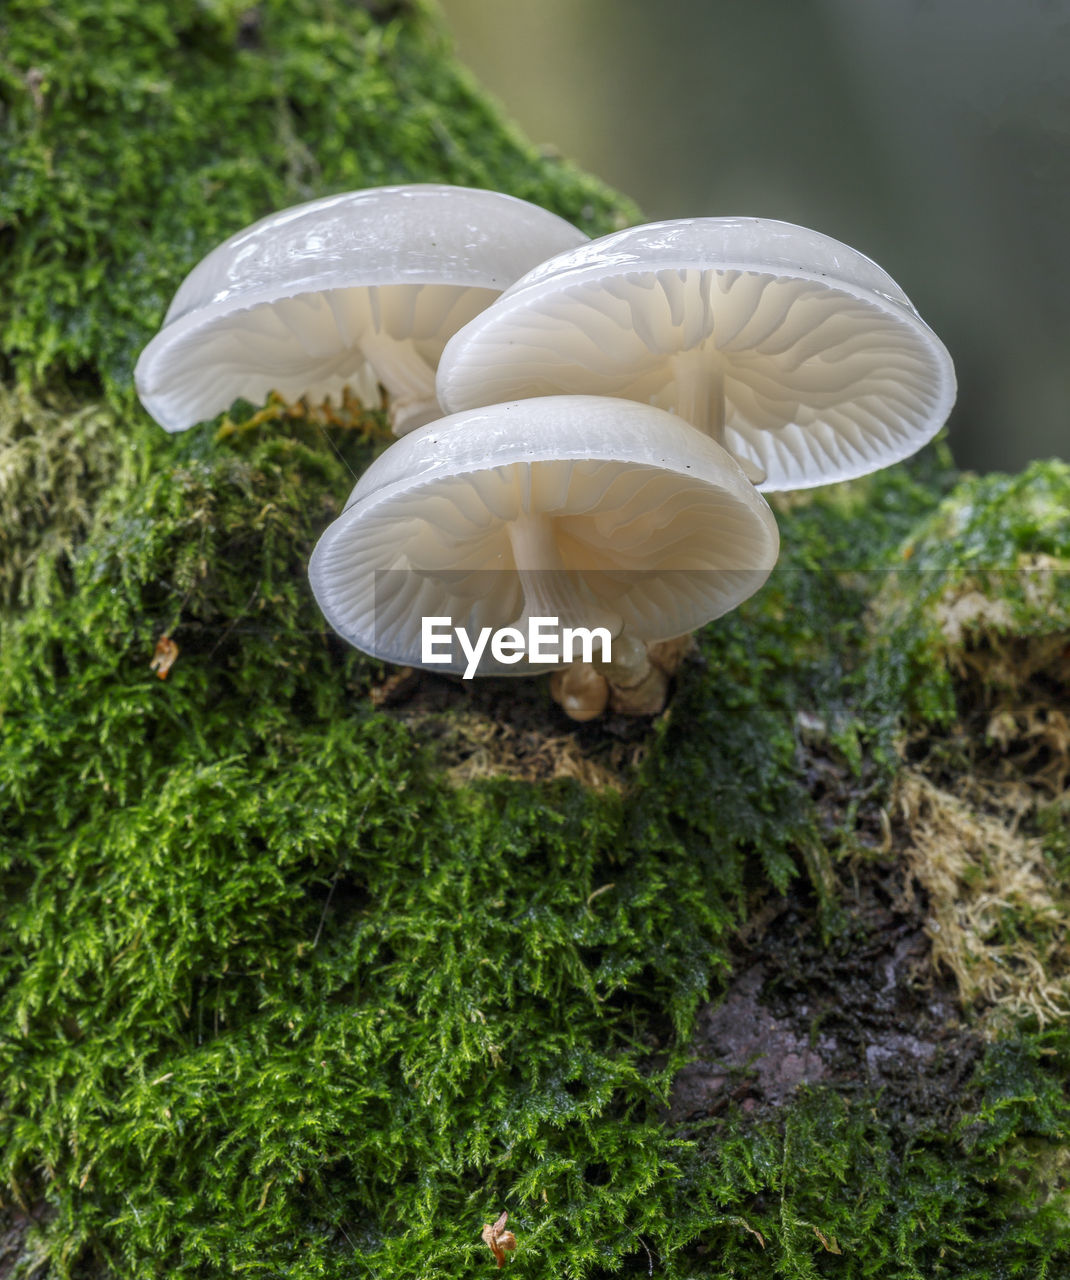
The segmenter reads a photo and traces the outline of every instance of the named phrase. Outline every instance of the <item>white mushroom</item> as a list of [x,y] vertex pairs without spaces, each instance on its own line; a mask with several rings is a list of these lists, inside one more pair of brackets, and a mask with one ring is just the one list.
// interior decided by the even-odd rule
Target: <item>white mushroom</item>
[[175,295],[160,331],[142,353],[135,371],[136,388],[147,410],[167,431],[180,431],[224,410],[239,396],[258,404],[273,389],[289,400],[305,395],[320,401],[350,384],[366,402],[378,403],[377,381],[388,391],[394,430],[398,435],[441,415],[434,394],[434,373],[445,341],[522,274],[547,257],[588,240],[570,223],[530,203],[496,192],[430,184],[379,188],[335,195],[274,213],[229,238],[193,268]]
[[855,477],[910,455],[939,431],[955,399],[955,379],[949,354],[887,273],[862,254],[822,234],[783,222],[753,218],[702,218],[646,224],[604,237],[538,265],[450,341],[441,360],[437,383],[439,400],[448,413],[516,397],[577,393],[623,396],[671,410],[723,444],[765,490],[797,489]]
[[[394,444],[370,466],[355,487],[343,514],[326,530],[314,551],[309,569],[313,591],[330,625],[351,643],[374,656],[409,665],[432,666],[423,653],[424,620],[438,618],[464,630],[470,642],[484,633],[523,627],[533,617],[558,618],[562,627],[604,627],[613,638],[611,656],[619,662],[636,643],[645,662],[645,644],[684,634],[735,607],[762,585],[777,559],[778,533],[771,511],[732,458],[719,446],[663,410],[620,399],[574,396],[532,399],[467,411],[426,426]],[[505,658],[488,645],[475,660],[455,643],[437,669],[465,674],[512,674],[566,665],[566,659],[538,667],[526,663],[536,657],[523,642]]]

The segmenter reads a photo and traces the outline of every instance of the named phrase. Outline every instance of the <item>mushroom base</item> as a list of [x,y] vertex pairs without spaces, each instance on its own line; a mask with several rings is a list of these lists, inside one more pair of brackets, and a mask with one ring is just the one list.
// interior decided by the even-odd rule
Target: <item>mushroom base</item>
[[689,634],[646,646],[636,641],[629,648],[629,662],[618,665],[613,662],[576,663],[562,671],[555,672],[551,679],[551,696],[573,720],[584,721],[599,718],[607,709],[614,713],[629,716],[654,716],[664,709],[668,701],[671,680],[686,655],[693,647],[693,636]]

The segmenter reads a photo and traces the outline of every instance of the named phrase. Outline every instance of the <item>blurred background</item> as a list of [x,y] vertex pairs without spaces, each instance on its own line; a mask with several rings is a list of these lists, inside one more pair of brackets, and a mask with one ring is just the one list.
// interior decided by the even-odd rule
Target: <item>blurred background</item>
[[1070,456],[1070,0],[439,0],[462,59],[534,142],[551,146],[636,199],[649,219],[703,215],[759,215],[812,226],[868,254],[894,277],[951,351],[958,372],[959,400],[951,421],[951,443],[959,466],[1016,471],[1032,458]]

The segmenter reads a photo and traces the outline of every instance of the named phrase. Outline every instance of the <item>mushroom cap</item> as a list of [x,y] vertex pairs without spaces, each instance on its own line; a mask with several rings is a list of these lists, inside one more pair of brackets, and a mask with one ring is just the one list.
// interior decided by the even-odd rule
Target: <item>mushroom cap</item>
[[507,398],[583,392],[632,398],[679,412],[681,355],[714,375],[724,396],[724,444],[735,456],[765,472],[762,490],[805,488],[862,475],[910,455],[937,433],[955,400],[955,380],[951,357],[894,281],[866,256],[818,232],[775,220],[731,217],[665,221],[627,229],[558,255],[534,268],[448,342],[438,369],[437,398],[448,413]]
[[272,389],[291,399],[307,394],[321,399],[356,381],[375,388],[361,348],[365,333],[378,327],[394,338],[410,339],[432,374],[445,341],[518,277],[546,257],[587,241],[586,235],[560,217],[525,201],[493,191],[430,184],[376,188],[334,195],[273,213],[227,239],[197,264],[179,287],[159,332],[141,354],[134,373],[138,392],[149,413],[170,432],[185,429],[225,409],[239,396],[258,403]]
[[[565,395],[471,409],[420,428],[390,446],[359,479],[342,514],[321,536],[308,568],[313,592],[330,625],[353,645],[381,659],[420,666],[422,617],[449,617],[474,638],[483,627],[507,628],[523,613],[525,602],[509,528],[525,512],[537,512],[551,523],[557,566],[597,606],[606,606],[622,619],[625,632],[648,642],[679,636],[732,609],[762,585],[777,559],[778,533],[773,514],[735,461],[720,446],[664,410],[621,399]],[[477,674],[530,674],[533,668],[498,664],[487,647]],[[466,665],[459,655],[436,670],[461,672]]]

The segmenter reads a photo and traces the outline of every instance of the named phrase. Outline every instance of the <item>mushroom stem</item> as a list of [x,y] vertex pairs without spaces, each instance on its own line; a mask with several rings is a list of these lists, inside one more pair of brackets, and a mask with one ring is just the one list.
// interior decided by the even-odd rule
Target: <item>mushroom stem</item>
[[525,632],[530,617],[557,617],[560,627],[607,627],[614,636],[620,631],[621,619],[598,603],[591,595],[577,574],[567,568],[562,558],[555,539],[552,518],[539,513],[523,512],[507,526],[514,562],[524,596],[524,610],[513,626]]
[[[706,434],[722,447],[727,448],[725,441],[726,412],[723,364],[717,354],[704,344],[676,354],[672,359],[676,392],[676,410],[681,417]],[[753,484],[761,484],[766,478],[766,471],[750,459],[731,453]]]
[[395,338],[379,330],[362,335],[361,347],[366,360],[374,366],[379,381],[388,394],[390,423],[396,435],[401,435],[442,415],[434,390],[434,371],[419,354],[411,340]]
[[718,359],[701,345],[673,356],[672,362],[675,374],[676,400],[679,415],[724,447],[725,410],[723,370]]

